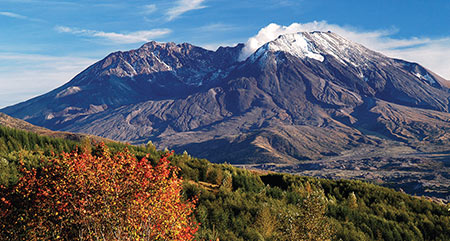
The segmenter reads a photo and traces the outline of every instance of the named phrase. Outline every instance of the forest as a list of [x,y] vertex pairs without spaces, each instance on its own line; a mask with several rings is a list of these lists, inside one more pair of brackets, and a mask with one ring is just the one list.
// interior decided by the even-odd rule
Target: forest
[[192,157],[187,153],[174,154],[167,150],[157,150],[151,142],[144,146],[133,146],[115,142],[95,143],[88,139],[78,142],[42,136],[29,132],[0,126],[0,240],[119,240],[123,239],[144,240],[378,240],[450,240],[450,206],[436,203],[424,197],[414,197],[398,191],[366,182],[351,180],[331,180],[235,168],[229,164],[213,164],[206,160]]

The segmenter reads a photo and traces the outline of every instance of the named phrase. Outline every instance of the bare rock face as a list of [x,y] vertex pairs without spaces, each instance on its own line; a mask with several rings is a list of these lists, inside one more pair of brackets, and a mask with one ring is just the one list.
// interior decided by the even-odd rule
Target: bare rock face
[[8,114],[51,129],[87,133],[137,144],[151,141],[161,148],[169,147],[218,162],[249,163],[273,162],[278,163],[296,163],[303,160],[311,160],[340,155],[350,150],[367,146],[382,146],[384,140],[402,142],[413,147],[436,146],[445,147],[450,145],[450,97],[449,82],[417,64],[390,58],[329,32],[311,32],[284,35],[264,45],[244,61],[237,60],[243,45],[221,48],[216,51],[210,51],[188,44],[160,43],[150,42],[135,50],[113,53],[85,70],[65,85],[46,94],[1,110]]

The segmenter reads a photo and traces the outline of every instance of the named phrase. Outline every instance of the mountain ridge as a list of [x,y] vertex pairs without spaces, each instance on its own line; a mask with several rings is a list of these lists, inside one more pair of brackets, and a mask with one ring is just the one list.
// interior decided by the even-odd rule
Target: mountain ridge
[[[448,143],[449,137],[441,134],[450,131],[450,93],[447,81],[417,64],[390,58],[347,40],[331,32],[306,32],[282,36],[264,45],[244,61],[238,61],[243,44],[232,47],[223,47],[213,52],[185,43],[181,44],[150,42],[135,50],[113,53],[88,68],[65,85],[47,94],[2,110],[6,113],[51,129],[88,133],[138,144],[151,141],[161,148],[185,149],[193,154],[219,162],[230,160],[245,163],[271,162],[292,163],[334,155],[356,147],[376,145],[380,140],[366,133],[375,133],[389,139],[413,145],[420,142],[431,145]],[[228,152],[220,149],[227,146]],[[233,151],[242,156],[238,158]]]

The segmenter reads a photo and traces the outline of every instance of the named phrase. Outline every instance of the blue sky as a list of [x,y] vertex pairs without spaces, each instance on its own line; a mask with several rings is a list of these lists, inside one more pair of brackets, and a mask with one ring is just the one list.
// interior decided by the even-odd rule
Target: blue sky
[[0,107],[16,103],[46,92],[63,84],[85,68],[114,51],[134,49],[151,40],[163,42],[172,41],[178,43],[187,42],[207,48],[214,49],[221,45],[233,45],[240,42],[245,43],[252,37],[260,42],[269,41],[264,36],[272,36],[291,31],[330,30],[392,57],[396,57],[420,63],[450,80],[450,0],[375,0],[365,1],[347,0],[343,1],[333,0],[241,0],[190,0],[158,1],[140,0],[134,1],[112,0],[82,1],[56,0],[0,0],[0,96]]

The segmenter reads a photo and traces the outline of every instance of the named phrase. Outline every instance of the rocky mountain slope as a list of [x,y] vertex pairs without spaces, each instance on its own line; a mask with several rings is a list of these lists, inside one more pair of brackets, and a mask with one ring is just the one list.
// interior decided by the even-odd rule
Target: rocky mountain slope
[[187,44],[160,43],[150,42],[135,50],[113,53],[85,70],[65,85],[39,97],[0,110],[8,114],[51,129],[87,133],[137,144],[151,141],[161,148],[166,147],[188,152],[217,162],[252,163],[295,163],[306,160],[316,160],[339,155],[350,150],[381,146],[387,141],[395,141],[418,151],[437,150],[447,151],[450,141],[450,97],[449,82],[418,64],[390,58],[329,32],[304,32],[285,35],[265,44],[243,62],[238,60],[243,45],[210,51]]

